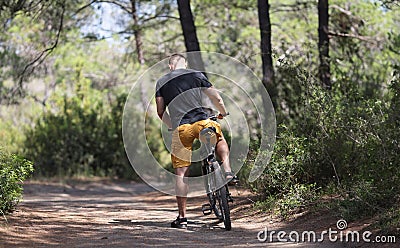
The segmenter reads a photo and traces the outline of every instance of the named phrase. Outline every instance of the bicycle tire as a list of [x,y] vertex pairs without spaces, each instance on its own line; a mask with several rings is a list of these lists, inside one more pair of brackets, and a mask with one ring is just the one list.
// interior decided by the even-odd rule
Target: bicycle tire
[[227,231],[231,230],[231,229],[230,208],[228,203],[226,187],[224,186],[217,190],[217,198],[219,206],[220,211],[223,218],[225,228]]
[[207,195],[212,212],[214,212],[215,217],[222,221],[223,219],[223,218],[219,211],[218,207],[216,203],[216,200],[215,193],[208,193]]
[[221,170],[220,165],[218,162],[214,162],[213,165],[214,171],[217,172],[214,176],[215,176],[215,182],[217,187],[222,187],[215,191],[215,204],[218,204],[219,211],[221,216],[220,220],[224,222],[225,228],[227,231],[231,230],[230,208],[228,204],[227,189],[224,182],[224,178],[221,173]]

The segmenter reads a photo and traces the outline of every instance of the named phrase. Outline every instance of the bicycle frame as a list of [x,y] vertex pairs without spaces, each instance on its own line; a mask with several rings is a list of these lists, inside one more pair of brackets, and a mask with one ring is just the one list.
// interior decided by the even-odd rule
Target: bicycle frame
[[211,193],[219,188],[217,182],[223,180],[223,178],[216,178],[218,177],[222,177],[222,173],[221,168],[216,158],[215,153],[215,147],[217,143],[217,138],[215,128],[204,128],[200,133],[199,138],[202,143],[205,147],[207,153],[205,158],[202,164],[202,169],[203,175],[210,175],[206,179],[206,193]]
[[204,204],[202,207],[203,214],[207,215],[214,212],[217,217],[220,221],[224,221],[225,226],[226,230],[231,230],[230,212],[227,198],[231,199],[228,187],[225,182],[225,178],[223,176],[222,170],[220,165],[216,158],[215,152],[217,141],[217,137],[215,128],[211,127],[212,128],[206,128],[201,131],[199,135],[199,139],[204,146],[207,153],[203,161],[202,166],[202,171],[203,175],[207,175],[205,178],[205,187],[206,191],[210,204]]

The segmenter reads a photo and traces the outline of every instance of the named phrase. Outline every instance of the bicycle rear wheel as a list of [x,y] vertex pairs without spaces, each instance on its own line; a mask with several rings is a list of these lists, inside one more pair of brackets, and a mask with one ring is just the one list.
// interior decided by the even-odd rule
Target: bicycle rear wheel
[[230,209],[228,204],[228,200],[226,186],[222,186],[216,193],[217,197],[216,196],[217,200],[216,204],[220,205],[218,207],[220,211],[220,213],[223,218],[225,229],[229,231],[231,228]]
[[[221,169],[219,163],[216,161],[212,163],[214,175],[210,177],[211,181],[210,185],[214,186],[213,191],[214,201],[214,212],[217,217],[220,220],[224,222],[225,228],[227,231],[231,230],[230,209],[228,203],[228,198],[227,187],[225,184]],[[217,187],[221,187],[218,190]]]
[[215,216],[221,221],[223,221],[223,216],[221,214],[218,206],[220,205],[215,202],[217,202],[217,198],[215,193],[216,192],[207,194],[211,208],[212,212],[214,212]]

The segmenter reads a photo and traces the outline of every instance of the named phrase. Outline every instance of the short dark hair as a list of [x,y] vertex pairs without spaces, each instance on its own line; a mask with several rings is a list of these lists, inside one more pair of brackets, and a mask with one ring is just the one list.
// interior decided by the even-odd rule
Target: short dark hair
[[169,57],[169,64],[171,65],[175,65],[179,60],[184,59],[186,63],[186,57],[184,55],[177,53],[175,53],[173,54]]

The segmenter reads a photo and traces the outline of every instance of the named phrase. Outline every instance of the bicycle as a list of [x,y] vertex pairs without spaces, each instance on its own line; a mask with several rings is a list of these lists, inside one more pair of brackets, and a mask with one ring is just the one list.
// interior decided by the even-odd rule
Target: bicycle
[[[209,203],[203,204],[202,207],[202,211],[204,215],[208,215],[214,212],[215,216],[221,221],[223,221],[226,230],[231,230],[230,210],[228,202],[233,202],[229,189],[222,171],[220,164],[217,160],[215,153],[215,148],[217,141],[216,131],[214,127],[207,127],[200,131],[199,139],[206,149],[207,154],[206,155],[202,162],[202,172],[205,177],[205,189],[208,197]],[[216,116],[211,116],[208,118],[215,122],[218,117]]]

